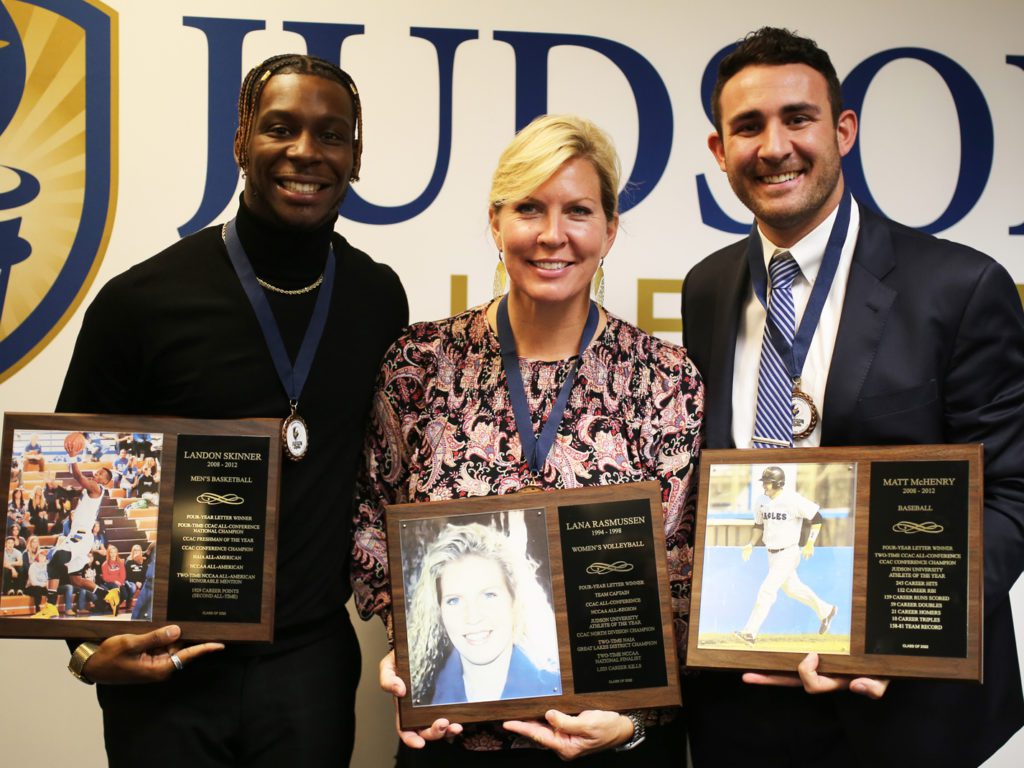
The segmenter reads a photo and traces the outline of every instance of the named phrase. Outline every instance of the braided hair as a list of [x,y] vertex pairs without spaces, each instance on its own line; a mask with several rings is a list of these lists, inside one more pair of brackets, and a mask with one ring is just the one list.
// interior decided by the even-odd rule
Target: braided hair
[[248,145],[252,135],[255,118],[263,89],[271,77],[278,74],[301,74],[317,76],[337,82],[346,88],[351,98],[356,122],[353,139],[353,164],[350,181],[358,181],[361,162],[362,142],[363,133],[361,103],[358,91],[350,75],[340,68],[326,60],[312,56],[297,54],[281,54],[269,58],[249,71],[242,83],[238,101],[238,129],[235,135],[234,154],[239,168],[245,171],[249,162]]

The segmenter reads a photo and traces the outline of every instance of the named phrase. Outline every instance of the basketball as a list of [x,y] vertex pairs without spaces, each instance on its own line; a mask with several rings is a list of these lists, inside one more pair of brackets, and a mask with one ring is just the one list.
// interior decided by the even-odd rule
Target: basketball
[[79,432],[76,432],[68,434],[64,441],[64,448],[69,457],[73,457],[77,455],[84,449],[86,442],[85,437]]

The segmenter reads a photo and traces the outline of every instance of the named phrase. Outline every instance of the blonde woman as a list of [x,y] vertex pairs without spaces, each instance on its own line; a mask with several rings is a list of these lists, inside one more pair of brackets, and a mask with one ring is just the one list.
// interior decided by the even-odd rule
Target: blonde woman
[[[383,361],[365,453],[352,561],[355,596],[364,619],[375,613],[391,623],[383,516],[385,504],[511,493],[529,487],[556,489],[656,480],[661,481],[676,637],[680,649],[685,648],[689,590],[694,478],[704,400],[700,376],[682,348],[655,338],[610,313],[590,298],[591,285],[618,234],[619,162],[609,137],[589,121],[573,116],[543,116],[522,130],[503,153],[493,179],[488,217],[500,264],[510,283],[507,295],[446,320],[413,325],[391,348]],[[649,728],[658,718],[596,710],[569,716],[552,708],[542,720],[467,727],[442,719],[420,733],[402,732],[398,765],[491,765],[493,750],[509,750],[502,759],[557,765],[561,760],[583,757],[585,765],[627,765],[679,758],[684,732],[678,725]],[[407,692],[389,656],[381,664],[381,687],[399,697]],[[636,746],[636,750],[615,754],[603,750]]]

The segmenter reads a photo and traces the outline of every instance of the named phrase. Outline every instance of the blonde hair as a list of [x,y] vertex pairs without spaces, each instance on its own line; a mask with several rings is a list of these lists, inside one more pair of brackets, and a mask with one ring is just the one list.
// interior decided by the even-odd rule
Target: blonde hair
[[610,137],[594,123],[576,115],[545,115],[537,118],[517,133],[501,155],[492,182],[489,204],[497,212],[505,203],[526,198],[553,176],[566,161],[579,157],[590,161],[598,175],[601,191],[601,205],[606,218],[611,222],[618,214],[619,159]]
[[[417,703],[426,703],[441,668],[453,648],[442,622],[440,606],[441,600],[440,582],[445,568],[450,564],[468,556],[476,556],[493,561],[499,566],[512,600],[513,622],[513,642],[519,646],[526,639],[528,631],[526,616],[527,605],[531,606],[531,625],[543,615],[542,606],[546,604],[552,626],[554,615],[546,596],[536,579],[537,563],[524,554],[520,556],[510,550],[507,536],[494,528],[477,523],[462,525],[447,524],[426,552],[418,581],[412,592],[408,614],[410,670],[413,700]],[[531,655],[528,642],[524,652]]]

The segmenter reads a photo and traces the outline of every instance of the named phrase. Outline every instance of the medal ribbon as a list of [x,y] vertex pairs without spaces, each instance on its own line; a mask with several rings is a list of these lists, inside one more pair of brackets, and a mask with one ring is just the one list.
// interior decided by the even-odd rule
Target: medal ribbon
[[543,467],[554,441],[556,433],[563,418],[569,395],[582,361],[583,352],[593,339],[597,327],[599,315],[596,304],[591,300],[587,319],[579,345],[579,358],[570,369],[538,438],[533,430],[530,411],[521,374],[514,336],[509,319],[506,295],[500,300],[497,311],[497,321],[500,352],[506,377],[515,420],[523,451],[531,471],[539,472]]
[[255,313],[276,370],[294,411],[312,366],[312,362],[322,337],[329,311],[335,272],[335,254],[331,245],[326,262],[323,282],[319,289],[313,311],[294,364],[290,360],[279,328],[265,294],[258,284],[255,273],[237,234],[236,223],[233,218],[225,227],[224,240],[230,260]]
[[[771,341],[779,355],[790,377],[794,381],[799,378],[815,331],[834,278],[848,231],[852,198],[849,190],[845,188],[827,243],[823,258],[799,327],[790,345],[784,340],[785,336],[770,318],[766,321],[775,329],[770,334]],[[748,240],[747,255],[754,293],[767,312],[767,275],[762,249],[762,242],[755,222]]]

